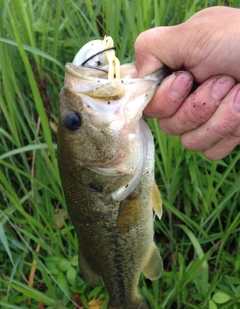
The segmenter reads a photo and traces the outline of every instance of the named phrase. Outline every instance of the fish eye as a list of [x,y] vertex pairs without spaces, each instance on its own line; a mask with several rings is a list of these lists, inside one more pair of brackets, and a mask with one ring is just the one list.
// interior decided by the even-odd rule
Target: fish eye
[[69,129],[71,131],[75,131],[79,129],[81,126],[81,116],[74,112],[70,112],[66,114],[63,120],[64,123],[68,130]]

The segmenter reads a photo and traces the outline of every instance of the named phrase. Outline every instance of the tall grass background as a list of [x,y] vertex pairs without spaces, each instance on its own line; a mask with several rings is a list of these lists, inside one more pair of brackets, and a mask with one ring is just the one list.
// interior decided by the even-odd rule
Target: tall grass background
[[[93,289],[84,284],[77,265],[77,239],[66,209],[57,167],[56,131],[58,98],[64,75],[64,64],[72,60],[81,46],[93,39],[100,38],[107,34],[114,38],[118,56],[121,62],[134,62],[134,41],[139,33],[149,28],[162,25],[173,25],[183,22],[200,9],[215,5],[224,5],[239,7],[240,1],[210,1],[120,0],[116,1],[108,0],[0,0],[0,191],[0,308],[87,308],[98,309],[106,307],[107,294],[103,284]],[[184,149],[179,142],[179,138],[166,136],[158,127],[156,120],[149,120],[149,124],[155,137],[156,155],[156,180],[163,197],[164,215],[161,221],[155,220],[155,238],[164,261],[165,269],[161,278],[152,282],[140,277],[139,291],[153,309],[207,308],[211,309],[224,308],[240,309],[240,182],[239,147],[223,160],[211,162],[198,153],[193,153]]]

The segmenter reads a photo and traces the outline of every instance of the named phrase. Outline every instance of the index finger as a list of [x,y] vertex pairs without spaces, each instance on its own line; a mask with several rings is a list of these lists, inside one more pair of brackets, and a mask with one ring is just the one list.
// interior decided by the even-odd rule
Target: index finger
[[192,87],[193,81],[193,77],[189,72],[185,71],[173,72],[170,76],[169,76],[164,79],[157,90],[154,96],[147,106],[144,111],[144,116],[149,117],[162,119],[168,117],[172,116],[178,109],[184,101],[189,93]]

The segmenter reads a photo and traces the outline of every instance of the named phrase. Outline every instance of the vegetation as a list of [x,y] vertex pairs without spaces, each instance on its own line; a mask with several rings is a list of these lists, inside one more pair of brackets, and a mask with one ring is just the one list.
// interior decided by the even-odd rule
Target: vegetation
[[[77,239],[66,209],[57,167],[56,136],[58,98],[64,75],[64,63],[71,61],[80,47],[90,40],[101,37],[106,33],[114,38],[118,56],[122,62],[134,61],[134,41],[140,32],[151,27],[181,23],[202,8],[214,5],[240,6],[240,1],[211,1],[120,0],[116,1],[106,0],[0,0],[0,7],[0,142],[0,308],[88,308],[96,309],[105,308],[107,294],[103,284],[93,289],[85,285],[81,278],[77,264]],[[155,220],[156,240],[166,268],[160,280],[152,282],[140,277],[139,291],[153,309],[206,308],[210,309],[225,308],[240,309],[240,180],[239,165],[240,153],[238,148],[223,160],[211,162],[198,153],[187,151],[181,146],[178,137],[170,137],[161,132],[155,120],[148,121],[155,137],[156,153],[156,178],[163,197],[164,215],[161,221]]]

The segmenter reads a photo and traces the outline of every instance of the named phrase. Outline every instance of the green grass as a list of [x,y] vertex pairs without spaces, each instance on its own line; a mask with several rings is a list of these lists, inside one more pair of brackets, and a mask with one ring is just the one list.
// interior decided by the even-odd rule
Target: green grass
[[[106,34],[114,38],[118,56],[122,62],[134,61],[134,41],[140,32],[150,27],[181,23],[197,11],[211,5],[227,5],[239,7],[240,1],[153,1],[67,0],[50,1],[36,0],[1,0],[0,5],[0,141],[0,308],[7,308],[55,308],[79,308],[81,302],[84,307],[96,294],[101,298],[107,298],[103,284],[94,289],[86,286],[80,276],[77,264],[77,241],[75,233],[67,214],[57,167],[56,154],[56,134],[53,124],[57,124],[57,110],[58,98],[64,75],[64,64],[72,59],[81,46],[90,40],[101,37]],[[162,221],[155,220],[156,241],[163,257],[165,268],[161,279],[151,282],[141,277],[139,287],[140,292],[154,309],[206,308],[210,309],[223,308],[240,309],[240,198],[239,147],[225,159],[217,162],[209,162],[201,154],[188,151],[182,147],[177,137],[169,137],[159,130],[156,119],[148,121],[155,137],[156,153],[156,180],[163,196],[164,214]],[[27,286],[32,266],[36,267],[33,286]]]

